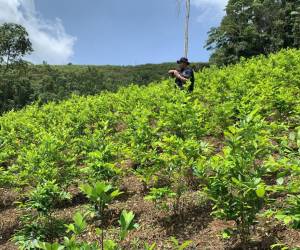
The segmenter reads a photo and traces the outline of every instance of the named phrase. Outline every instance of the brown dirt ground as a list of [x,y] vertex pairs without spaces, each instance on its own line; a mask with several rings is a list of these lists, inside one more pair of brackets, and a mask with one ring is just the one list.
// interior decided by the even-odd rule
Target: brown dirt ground
[[[153,203],[144,200],[144,188],[142,184],[136,177],[131,175],[124,178],[121,184],[122,188],[126,191],[119,199],[109,206],[105,221],[103,226],[107,238],[116,237],[118,230],[118,219],[120,214],[123,209],[132,210],[136,216],[136,220],[139,225],[138,229],[131,232],[127,240],[124,244],[124,249],[143,249],[142,241],[150,243],[156,242],[158,249],[174,249],[169,240],[171,236],[175,237],[181,242],[188,240],[192,240],[192,245],[187,249],[208,250],[242,249],[238,241],[228,241],[226,242],[219,237],[220,232],[226,228],[234,226],[234,223],[213,219],[210,214],[211,210],[211,206],[200,199],[198,193],[190,191],[183,198],[184,208],[179,216],[174,216],[171,212],[163,211],[155,207]],[[270,249],[270,245],[278,242],[286,244],[293,247],[300,246],[300,232],[282,227],[274,226],[261,222],[253,236],[253,240],[246,249],[257,249],[259,250]],[[0,208],[0,250],[14,250],[18,248],[9,240],[19,227],[19,220],[20,212],[14,207],[13,202],[15,195],[7,190],[1,194],[0,200],[10,202],[2,202]],[[58,218],[70,221],[76,211],[84,211],[86,200],[74,187],[70,189],[74,197],[71,203],[67,203],[58,208],[55,214],[56,218]],[[100,239],[92,232],[95,227],[95,221],[89,220],[88,232],[83,235],[82,239],[89,241]]]

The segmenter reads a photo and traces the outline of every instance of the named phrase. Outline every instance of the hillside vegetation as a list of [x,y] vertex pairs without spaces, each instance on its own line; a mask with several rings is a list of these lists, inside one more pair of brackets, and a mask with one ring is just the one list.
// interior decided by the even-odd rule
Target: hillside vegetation
[[[151,82],[160,81],[168,77],[167,73],[169,69],[179,67],[174,63],[165,63],[161,64],[150,64],[134,66],[118,66],[68,65],[59,65],[55,66],[46,64],[42,65],[13,65],[7,69],[7,66],[0,66],[0,73],[1,80],[0,85],[0,114],[13,109],[19,109],[33,102],[44,104],[51,101],[57,102],[69,98],[72,94],[83,95],[93,95],[98,94],[102,91],[115,91],[122,87],[128,86],[133,83],[140,85],[146,85]],[[205,63],[194,63],[193,66],[197,71],[209,65]]]
[[[186,249],[222,249],[270,249],[270,245],[279,244],[273,249],[296,249],[300,244],[300,50],[284,50],[276,54],[245,60],[236,65],[220,68],[211,67],[197,73],[195,91],[190,94],[175,88],[172,80],[166,80],[146,86],[131,86],[119,89],[116,93],[105,92],[95,96],[74,96],[58,104],[50,103],[43,106],[32,105],[16,112],[9,112],[0,118],[0,183],[3,194],[0,198],[0,215],[4,220],[2,226],[2,246],[14,248],[7,241],[15,231],[14,241],[27,249],[82,249],[101,249],[103,237],[106,249]],[[9,209],[20,216],[21,224],[4,217]],[[42,242],[52,242],[58,241],[62,248],[55,248]],[[78,211],[65,234],[63,224],[71,223],[70,218]],[[89,204],[93,212],[88,214],[82,204]],[[11,204],[16,200],[21,201],[18,209]],[[118,227],[119,214],[121,218]],[[101,227],[103,231],[94,228]]]

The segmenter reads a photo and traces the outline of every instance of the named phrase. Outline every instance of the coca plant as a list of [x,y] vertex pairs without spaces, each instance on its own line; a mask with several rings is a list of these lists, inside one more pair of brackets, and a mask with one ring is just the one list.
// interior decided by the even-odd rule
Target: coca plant
[[263,179],[264,174],[264,170],[259,164],[269,152],[270,146],[267,135],[266,124],[257,113],[257,109],[235,126],[230,126],[225,134],[226,144],[221,153],[217,154],[207,161],[198,166],[197,173],[200,178],[204,179],[204,188],[213,204],[213,215],[222,219],[235,221],[238,233],[244,246],[250,239],[251,227],[256,224],[256,215],[261,209],[266,199],[266,193],[267,187]]

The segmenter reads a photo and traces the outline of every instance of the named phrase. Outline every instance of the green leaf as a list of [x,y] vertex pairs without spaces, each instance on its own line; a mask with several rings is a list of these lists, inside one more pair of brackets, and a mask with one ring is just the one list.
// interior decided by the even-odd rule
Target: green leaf
[[62,250],[66,248],[58,243],[53,243],[53,244],[45,242],[38,242],[36,245],[36,247],[40,248],[38,249],[49,250]]
[[266,193],[265,188],[265,186],[263,185],[258,185],[256,191],[257,196],[261,198],[263,198],[265,195],[265,191]]
[[296,16],[300,14],[300,13],[296,11],[292,11],[290,14],[293,16]]
[[186,241],[177,249],[180,250],[184,250],[185,249],[192,244],[192,241]]
[[179,246],[179,242],[176,238],[172,236],[173,237],[170,237],[171,242],[175,245],[173,246],[177,246],[178,247]]
[[119,223],[121,227],[120,237],[122,241],[123,240],[124,240],[128,233],[128,231],[129,231],[138,227],[138,224],[134,224],[133,221],[133,220],[135,216],[133,212],[132,211],[128,212],[125,210],[123,210],[120,216]]
[[102,230],[100,228],[96,228],[95,230],[95,234],[98,236],[100,236],[102,234]]
[[271,245],[271,249],[276,249],[280,248],[282,250],[288,250],[289,248],[285,246],[287,245],[284,244],[279,243]]
[[104,250],[117,250],[118,248],[118,247],[117,243],[111,240],[105,240],[104,243]]
[[276,181],[277,185],[282,185],[284,182],[284,178],[282,177],[278,178]]
[[74,232],[75,234],[79,234],[83,232],[86,229],[87,225],[86,221],[85,221],[83,216],[78,212],[73,216],[73,220],[75,224],[75,226],[71,224],[70,224],[68,228]]
[[254,185],[257,185],[261,182],[261,178],[254,178]]
[[233,234],[229,231],[231,230],[226,229],[224,230],[223,230],[221,235],[223,239],[230,239],[232,235]]
[[284,220],[283,220],[286,225],[289,225],[293,220],[294,219],[290,216],[285,216]]
[[89,197],[91,196],[92,192],[92,187],[90,185],[86,184],[80,186],[80,190],[84,193]]
[[154,243],[151,245],[150,245],[147,243],[145,243],[144,246],[144,250],[154,250],[156,247],[156,243]]
[[234,183],[237,185],[240,185],[241,183],[241,181],[234,177],[231,178],[233,182]]
[[85,222],[83,216],[82,217],[81,213],[77,212],[73,217],[73,219],[76,225],[85,225]]
[[112,192],[111,195],[112,198],[115,198],[119,196],[125,192],[118,191],[120,190],[116,190]]
[[75,225],[73,224],[68,224],[70,225],[65,225],[67,228],[67,233],[72,232],[76,233],[75,232]]
[[295,132],[291,132],[289,135],[289,139],[292,141],[295,141],[296,137],[296,133]]

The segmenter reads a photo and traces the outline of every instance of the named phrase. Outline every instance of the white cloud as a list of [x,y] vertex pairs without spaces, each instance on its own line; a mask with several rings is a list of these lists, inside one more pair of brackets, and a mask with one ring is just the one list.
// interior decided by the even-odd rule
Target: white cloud
[[224,10],[228,2],[228,0],[191,0],[191,4],[198,8],[200,10],[200,14],[197,19],[197,21],[202,22],[209,20],[213,20],[212,19],[220,21],[224,15],[225,14]]
[[41,63],[42,61],[46,61],[51,64],[63,64],[69,62],[73,54],[73,49],[76,38],[71,36],[66,33],[60,19],[58,19],[51,21],[45,20],[36,12],[34,0],[0,0],[0,24],[6,22],[11,22],[21,24],[26,28],[33,46],[34,52],[27,58],[34,63]]

